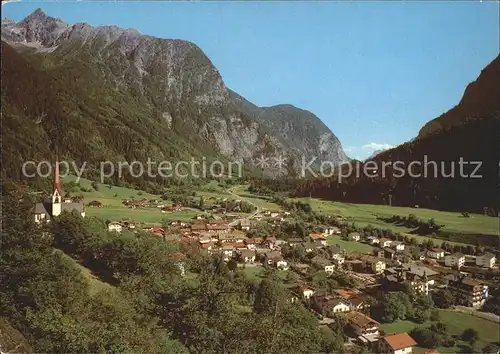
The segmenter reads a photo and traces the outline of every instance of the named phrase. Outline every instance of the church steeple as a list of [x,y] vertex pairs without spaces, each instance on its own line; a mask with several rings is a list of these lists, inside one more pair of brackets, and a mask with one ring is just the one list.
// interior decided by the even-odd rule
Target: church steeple
[[61,185],[60,180],[59,163],[57,155],[56,157],[55,166],[53,180],[53,192],[58,191],[59,195],[62,195],[62,189]]
[[57,216],[61,214],[62,206],[61,207],[62,199],[62,190],[60,180],[59,167],[59,163],[58,158],[56,155],[56,159],[54,171],[53,185],[52,206],[52,214],[53,216]]

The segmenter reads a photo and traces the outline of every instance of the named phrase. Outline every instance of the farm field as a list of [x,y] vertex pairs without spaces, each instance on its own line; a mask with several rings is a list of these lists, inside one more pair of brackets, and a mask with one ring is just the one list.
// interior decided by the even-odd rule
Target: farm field
[[334,245],[338,244],[339,245],[341,249],[345,249],[348,253],[349,252],[372,253],[373,247],[367,244],[359,242],[353,241],[347,241],[342,239],[340,235],[330,235],[332,236],[327,236],[327,244],[330,245]]
[[[492,321],[469,314],[450,310],[439,310],[440,322],[445,323],[448,327],[449,333],[454,336],[459,336],[466,328],[473,328],[479,331],[479,338],[474,347],[480,350],[489,343],[498,342],[498,332],[499,324]],[[429,327],[431,322],[419,324],[409,321],[395,321],[397,322],[386,324],[381,324],[381,327],[387,334],[401,332],[408,332],[417,327]],[[465,344],[459,340],[457,342],[457,346],[453,348],[448,348],[440,347],[436,349],[441,353],[455,353],[460,351],[459,345]]]

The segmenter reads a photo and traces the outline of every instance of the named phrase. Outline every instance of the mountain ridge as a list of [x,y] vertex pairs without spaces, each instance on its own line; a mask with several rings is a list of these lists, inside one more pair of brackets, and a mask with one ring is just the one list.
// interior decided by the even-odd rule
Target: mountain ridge
[[[84,90],[93,90],[96,86],[106,91],[125,92],[135,98],[141,107],[158,117],[159,130],[168,129],[177,134],[191,136],[188,140],[202,143],[215,153],[237,161],[250,164],[254,158],[263,154],[273,157],[282,156],[299,159],[303,156],[308,159],[318,154],[339,164],[346,160],[346,156],[338,139],[320,119],[311,113],[297,108],[285,108],[285,117],[280,118],[281,125],[277,126],[273,123],[249,113],[226,86],[218,70],[198,46],[191,42],[175,39],[164,39],[140,34],[136,29],[124,29],[114,26],[93,27],[83,23],[69,25],[61,20],[46,15],[40,8],[20,22],[2,22],[2,39],[36,64],[40,70],[54,75],[76,77],[84,85],[72,88],[75,94],[85,96]],[[294,120],[301,119],[306,126],[309,119],[314,121],[301,146],[297,141],[305,135],[300,124],[281,124],[290,119]],[[92,104],[105,109],[103,102],[96,98]],[[85,67],[85,74],[78,73],[74,67]],[[277,172],[270,167],[271,174]]]

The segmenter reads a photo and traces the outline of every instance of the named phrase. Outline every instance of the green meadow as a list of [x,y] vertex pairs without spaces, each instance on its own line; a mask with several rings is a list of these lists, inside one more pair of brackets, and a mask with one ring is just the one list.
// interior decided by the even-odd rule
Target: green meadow
[[248,191],[248,185],[240,185],[234,187],[230,189],[233,195],[236,195],[242,199],[247,201],[261,208],[269,210],[281,210],[281,206],[271,201],[271,198],[265,196],[261,196],[253,194]]
[[[478,351],[485,346],[490,343],[498,342],[498,336],[499,324],[492,321],[469,314],[450,310],[439,310],[439,321],[447,325],[449,333],[457,339],[466,328],[475,328],[479,333],[479,337],[477,341],[474,345],[474,349],[478,349]],[[403,332],[408,332],[417,327],[428,328],[432,322],[428,322],[421,324],[417,324],[411,321],[397,321],[392,323],[381,324],[381,329],[387,334]],[[458,339],[457,341],[457,346],[450,348],[443,348],[445,347],[435,348],[441,353],[456,353],[460,351],[459,346],[466,344]]]
[[372,254],[373,247],[367,244],[359,242],[343,240],[340,235],[332,235],[327,237],[327,245],[339,245],[340,249],[344,249],[348,252],[352,252],[367,253]]
[[[92,181],[81,177],[75,190],[71,191],[71,195],[82,195],[84,198],[84,203],[87,204],[92,201],[98,201],[103,204],[103,208],[95,207],[86,207],[86,215],[99,217],[103,219],[112,221],[116,220],[131,219],[136,222],[151,223],[161,223],[163,219],[170,220],[185,220],[190,219],[200,213],[191,210],[187,210],[179,212],[163,213],[158,208],[129,208],[122,203],[123,199],[160,199],[160,196],[151,194],[141,191],[124,187],[110,186],[106,184],[97,183],[97,190],[92,188]],[[63,179],[64,182],[76,182],[76,176],[68,176]]]

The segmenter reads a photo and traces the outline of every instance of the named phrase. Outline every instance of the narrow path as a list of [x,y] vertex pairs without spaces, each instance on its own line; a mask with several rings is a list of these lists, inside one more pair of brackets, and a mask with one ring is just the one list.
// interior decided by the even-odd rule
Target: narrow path
[[233,221],[228,225],[232,227],[233,227],[237,225],[242,221],[244,220],[248,220],[252,218],[256,215],[261,212],[261,207],[258,206],[258,205],[246,198],[234,193],[232,189],[237,187],[239,186],[235,186],[233,187],[226,190],[226,191],[233,196],[245,201],[246,202],[256,207],[256,210],[250,215],[245,217],[239,218]]

